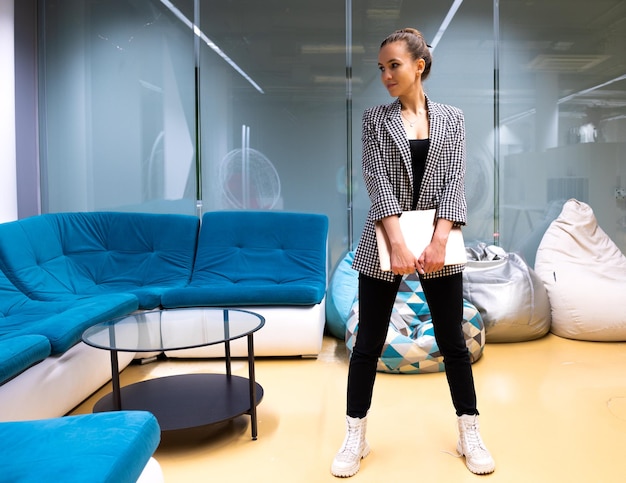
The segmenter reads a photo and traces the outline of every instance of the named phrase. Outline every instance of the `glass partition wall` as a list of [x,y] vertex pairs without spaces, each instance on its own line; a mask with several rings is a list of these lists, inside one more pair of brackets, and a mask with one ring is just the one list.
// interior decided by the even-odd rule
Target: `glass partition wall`
[[575,2],[560,0],[549,2],[474,0],[435,2],[392,0],[330,0],[294,2],[289,0],[234,0],[228,3],[193,0],[40,0],[40,121],[43,212],[129,210],[195,214],[219,209],[265,209],[326,213],[330,219],[330,261],[332,265],[357,243],[369,204],[360,173],[361,114],[366,107],[391,101],[380,81],[376,58],[381,40],[391,31],[408,25],[420,29],[433,46],[433,70],[424,87],[432,100],[462,107],[466,115],[469,223],[464,232],[467,242],[495,243],[522,253],[531,264],[544,229],[569,197],[590,203],[602,227],[622,249],[626,248],[626,120],[625,6],[621,1]]
[[500,207],[501,239],[509,249],[521,252],[532,266],[538,244],[547,226],[559,213],[565,200],[574,198],[589,204],[593,210],[600,226],[624,252],[626,243],[626,98],[626,3],[618,1],[562,1],[547,2],[501,1],[499,7],[500,31],[500,116],[499,120],[501,200]]

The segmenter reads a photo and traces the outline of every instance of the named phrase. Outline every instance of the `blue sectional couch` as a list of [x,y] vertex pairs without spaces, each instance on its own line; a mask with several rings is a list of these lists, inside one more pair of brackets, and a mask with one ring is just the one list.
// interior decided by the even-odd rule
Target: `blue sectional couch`
[[[321,348],[325,321],[326,265],[328,221],[325,215],[278,212],[225,211],[205,214],[201,220],[193,216],[111,212],[46,214],[0,225],[0,421],[58,417],[66,413],[111,379],[109,354],[81,343],[81,332],[95,323],[140,310],[189,306],[237,306],[260,312],[267,322],[255,336],[255,353],[260,356],[316,356]],[[223,355],[223,347],[213,347],[207,351],[183,356],[213,357]],[[119,363],[122,370],[135,354],[121,353]],[[246,347],[232,346],[232,356],[244,355]]]

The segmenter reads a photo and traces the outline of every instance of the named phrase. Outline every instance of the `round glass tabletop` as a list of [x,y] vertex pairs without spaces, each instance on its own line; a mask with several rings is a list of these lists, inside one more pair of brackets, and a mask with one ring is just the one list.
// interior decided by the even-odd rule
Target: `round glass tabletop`
[[127,352],[145,352],[178,350],[211,345],[225,342],[246,336],[260,329],[265,323],[264,317],[251,311],[229,308],[214,308],[200,307],[139,312],[99,323],[87,329],[82,336],[82,340],[88,345],[102,349]]

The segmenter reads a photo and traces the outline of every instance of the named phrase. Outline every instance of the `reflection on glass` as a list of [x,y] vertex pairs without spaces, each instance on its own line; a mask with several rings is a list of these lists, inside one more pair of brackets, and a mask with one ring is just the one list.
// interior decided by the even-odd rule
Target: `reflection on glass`
[[[559,215],[561,207],[567,199],[575,198],[590,205],[601,227],[622,250],[626,249],[626,204],[615,189],[626,185],[626,74],[623,67],[626,55],[623,49],[617,47],[623,37],[626,8],[617,1],[590,5],[581,16],[562,1],[550,3],[502,4],[500,8],[503,43],[501,79],[502,91],[501,107],[502,159],[502,239],[507,249],[520,251],[531,265],[542,236],[549,223]],[[594,19],[594,25],[590,28],[589,19]]]
[[[618,0],[590,3],[581,11],[564,0],[548,2],[501,2],[474,0],[423,3],[394,0],[294,2],[289,0],[244,2],[201,2],[193,0],[40,1],[40,111],[43,212],[113,210],[195,213],[196,158],[201,158],[203,210],[256,208],[326,213],[331,221],[329,248],[331,267],[359,239],[368,203],[360,172],[361,116],[365,108],[390,101],[380,82],[376,62],[380,40],[397,28],[411,26],[420,29],[435,48],[432,76],[424,85],[430,98],[462,108],[466,116],[468,224],[464,232],[467,241],[493,242],[494,219],[500,219],[499,240],[504,249],[520,251],[531,264],[545,227],[557,216],[564,199],[575,197],[591,205],[601,226],[622,249],[626,249],[626,81],[624,39],[626,4]],[[499,97],[494,94],[494,4],[499,12]],[[256,189],[253,171],[227,168],[234,157],[241,167],[253,162],[254,153],[259,153],[263,189]],[[200,87],[195,86],[194,42],[199,42]],[[494,99],[499,99],[498,150],[494,145]],[[200,139],[196,140],[196,93],[199,97]],[[249,128],[245,153],[242,141],[242,126]]]

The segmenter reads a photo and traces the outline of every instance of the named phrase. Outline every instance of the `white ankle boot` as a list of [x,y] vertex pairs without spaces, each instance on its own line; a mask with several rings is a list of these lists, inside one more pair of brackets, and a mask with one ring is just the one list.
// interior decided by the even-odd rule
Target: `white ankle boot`
[[492,473],[495,469],[495,463],[492,457],[482,441],[479,431],[478,415],[463,415],[458,417],[459,439],[457,445],[457,451],[460,455],[465,456],[466,465],[471,472],[477,474],[485,474]]
[[369,454],[370,448],[365,439],[367,416],[363,418],[352,418],[346,415],[347,427],[346,434],[342,445],[339,451],[334,458],[331,468],[331,473],[337,477],[350,477],[357,473],[360,467],[360,461]]

